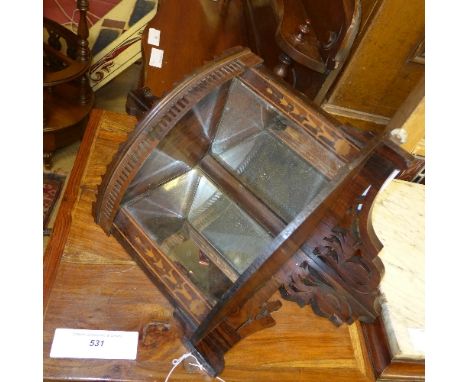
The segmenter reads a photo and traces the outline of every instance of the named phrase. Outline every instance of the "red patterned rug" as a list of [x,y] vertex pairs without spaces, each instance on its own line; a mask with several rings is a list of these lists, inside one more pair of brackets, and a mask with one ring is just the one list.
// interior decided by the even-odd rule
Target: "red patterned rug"
[[62,187],[66,178],[66,176],[53,173],[43,173],[43,230],[46,231],[47,225],[55,204],[59,198]]

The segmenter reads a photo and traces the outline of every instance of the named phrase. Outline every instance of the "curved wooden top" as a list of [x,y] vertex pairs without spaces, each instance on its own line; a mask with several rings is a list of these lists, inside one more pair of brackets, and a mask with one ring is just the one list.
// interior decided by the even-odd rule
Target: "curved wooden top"
[[153,108],[137,126],[129,138],[120,148],[107,170],[100,187],[98,197],[93,210],[96,222],[108,233],[109,233],[120,202],[128,186],[146,159],[157,145],[186,113],[199,101],[217,87],[243,72],[249,67],[259,64],[263,61],[248,49],[234,48],[227,52],[214,63],[209,64],[203,67],[176,87]]
[[[264,100],[273,104],[291,119],[303,127],[318,145],[317,150],[326,150],[333,154],[338,162],[346,163],[349,172],[353,163],[369,150],[360,151],[343,130],[331,122],[317,110],[311,111],[314,107],[304,104],[300,98],[282,93],[281,88],[289,94],[289,89],[285,88],[271,75],[264,73],[258,68],[247,69],[260,64],[262,60],[248,49],[233,48],[216,61],[206,65],[180,84],[150,110],[119,150],[107,170],[102,182],[94,209],[95,220],[109,234],[121,201],[128,187],[147,158],[183,116],[198,102],[216,88],[237,76],[241,78],[244,84],[260,95]],[[334,176],[334,181],[338,181],[339,176]],[[375,143],[368,146],[374,147]]]
[[67,82],[55,86],[53,92],[45,91],[43,92],[44,102],[44,111],[47,122],[43,127],[43,133],[49,133],[54,132],[73,125],[83,120],[90,112],[93,106],[95,96],[93,92],[90,92],[89,99],[86,104],[81,104],[77,101],[80,95],[80,89]]

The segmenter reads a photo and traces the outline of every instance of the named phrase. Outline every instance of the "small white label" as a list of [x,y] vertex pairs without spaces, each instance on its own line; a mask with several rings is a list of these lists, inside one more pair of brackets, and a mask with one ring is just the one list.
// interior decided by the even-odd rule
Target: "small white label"
[[161,68],[162,66],[163,55],[164,51],[160,49],[156,48],[153,47],[151,51],[150,62],[149,60],[149,65],[154,67]]
[[138,332],[96,330],[76,329],[56,328],[50,354],[50,358],[78,358],[101,359],[123,359],[134,360],[136,359],[138,343]]
[[148,34],[148,38],[147,40],[148,44],[156,46],[159,46],[160,40],[160,30],[158,30],[154,28],[149,28]]

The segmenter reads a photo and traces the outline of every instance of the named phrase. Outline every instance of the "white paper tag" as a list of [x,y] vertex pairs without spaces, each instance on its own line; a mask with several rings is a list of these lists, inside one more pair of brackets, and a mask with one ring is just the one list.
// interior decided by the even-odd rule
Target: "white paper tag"
[[96,330],[76,329],[56,328],[50,354],[50,358],[79,358],[102,359],[123,359],[134,360],[136,359],[138,343],[138,332]]
[[148,35],[147,43],[151,45],[159,46],[160,40],[160,30],[158,30],[154,28],[149,28]]
[[151,51],[150,62],[149,60],[149,65],[154,67],[161,68],[162,66],[163,55],[164,51],[160,49],[156,48],[153,47]]

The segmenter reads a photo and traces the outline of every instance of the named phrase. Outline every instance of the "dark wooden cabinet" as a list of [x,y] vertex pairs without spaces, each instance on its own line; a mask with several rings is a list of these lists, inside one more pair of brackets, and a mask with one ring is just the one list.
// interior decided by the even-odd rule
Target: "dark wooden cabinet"
[[[128,95],[126,109],[127,113],[140,117],[152,107],[155,101],[160,99],[166,94],[178,83],[195,70],[230,48],[247,45],[247,36],[243,11],[244,0],[224,0],[220,1],[204,0],[172,0],[159,2],[157,12],[153,19],[148,23],[142,35],[142,56],[143,62],[141,76],[137,89],[130,91]],[[160,39],[157,46],[148,42],[148,36],[151,29],[160,30]],[[154,49],[162,55],[162,63],[156,67],[150,63]]]
[[[194,70],[229,48],[236,46],[247,46],[264,60],[264,65],[304,94],[316,103],[320,104],[344,66],[359,29],[361,14],[361,0],[225,0],[221,1],[203,0],[186,1],[180,0],[160,2],[157,14],[146,27],[142,37],[142,52],[144,65],[138,89],[130,91],[128,98],[127,112],[140,118],[159,99]],[[158,30],[161,37],[157,47],[147,42],[150,28]],[[149,62],[155,48],[163,58],[160,65],[154,66]],[[184,17],[184,13],[192,16],[179,23],[173,21]]]
[[202,363],[211,375],[217,375],[224,368],[224,354],[238,342],[252,333],[275,324],[271,313],[282,307],[280,300],[269,300],[279,288],[283,298],[311,307],[316,314],[327,318],[336,325],[356,321],[372,322],[379,314],[379,283],[383,273],[383,266],[377,255],[381,245],[373,231],[369,215],[373,200],[379,189],[389,176],[406,167],[410,158],[382,134],[374,135],[340,125],[263,67],[262,60],[247,49],[237,48],[228,52],[216,61],[201,68],[154,105],[121,146],[108,168],[100,186],[93,212],[96,221],[107,234],[112,234],[140,264],[174,307],[174,314],[183,327],[183,339],[186,346]]

